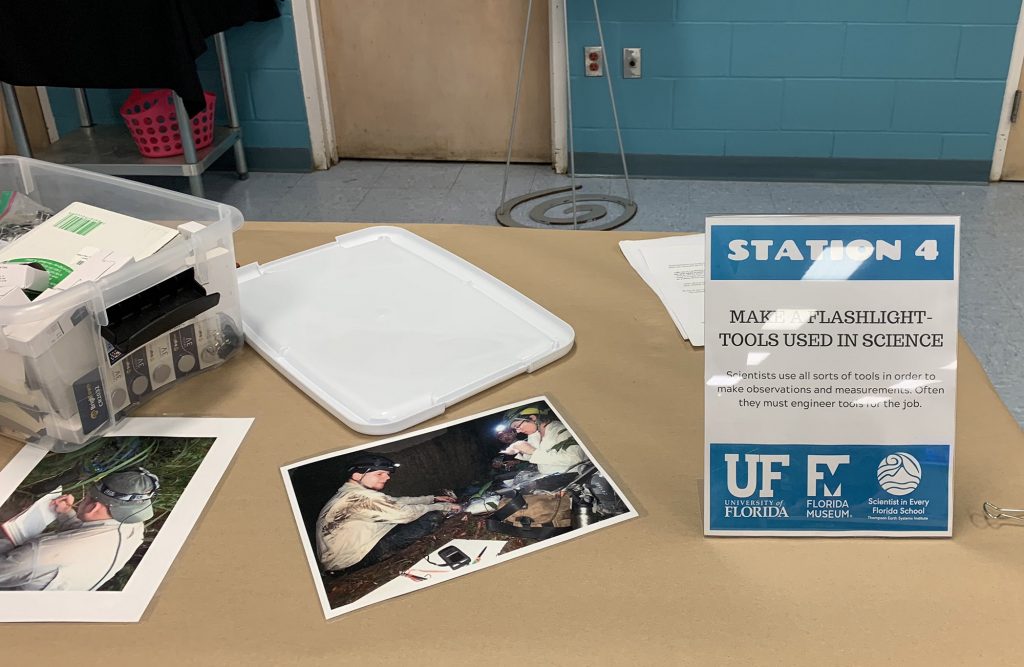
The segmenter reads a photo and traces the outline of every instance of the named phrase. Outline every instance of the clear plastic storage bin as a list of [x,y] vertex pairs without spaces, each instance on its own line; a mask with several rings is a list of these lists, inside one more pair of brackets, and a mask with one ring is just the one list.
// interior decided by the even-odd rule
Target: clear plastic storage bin
[[29,305],[0,306],[0,433],[21,440],[35,442],[56,451],[71,451],[104,434],[127,412],[156,393],[202,371],[218,366],[242,347],[243,339],[232,235],[244,223],[240,212],[233,207],[122,179],[19,157],[1,156],[0,161],[0,191],[15,190],[56,211],[78,201],[180,230],[179,236],[155,254],[90,283],[83,283]]

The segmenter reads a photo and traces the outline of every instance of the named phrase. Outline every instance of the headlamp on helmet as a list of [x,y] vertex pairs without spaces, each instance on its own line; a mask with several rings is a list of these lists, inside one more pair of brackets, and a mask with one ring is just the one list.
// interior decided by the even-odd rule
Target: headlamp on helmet
[[107,475],[87,490],[87,494],[91,499],[106,506],[113,519],[126,523],[143,522],[153,517],[152,501],[159,491],[160,485],[158,477],[142,467],[136,469],[119,471]]
[[547,413],[541,409],[535,406],[528,406],[526,407],[516,408],[505,413],[505,422],[508,428],[514,428],[517,422],[531,421],[530,417],[536,417],[539,419]]
[[389,473],[394,473],[401,465],[386,457],[377,455],[366,455],[355,459],[349,464],[346,470],[349,476],[357,473],[362,474],[366,474],[375,471],[385,471]]

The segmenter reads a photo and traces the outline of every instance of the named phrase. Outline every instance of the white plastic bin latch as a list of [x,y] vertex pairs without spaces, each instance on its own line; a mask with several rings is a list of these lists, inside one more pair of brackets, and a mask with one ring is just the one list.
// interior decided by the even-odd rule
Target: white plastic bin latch
[[108,325],[107,309],[103,295],[103,290],[99,283],[94,282],[84,283],[89,286],[92,294],[89,300],[96,322],[100,326],[104,326]]
[[193,250],[193,260],[195,280],[202,285],[207,285],[209,282],[207,255],[211,248],[206,247],[201,241],[200,232],[206,229],[205,225],[194,221],[178,225],[178,231],[181,237],[189,241]]

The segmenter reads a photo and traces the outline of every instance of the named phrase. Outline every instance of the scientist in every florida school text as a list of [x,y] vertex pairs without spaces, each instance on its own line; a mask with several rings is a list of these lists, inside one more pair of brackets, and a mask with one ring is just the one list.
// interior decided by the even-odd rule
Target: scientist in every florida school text
[[0,590],[44,591],[95,591],[116,574],[134,554],[143,541],[145,521],[153,517],[152,500],[160,488],[158,477],[141,468],[136,470],[111,473],[89,488],[76,511],[73,507],[74,499],[70,494],[61,496],[51,502],[57,513],[55,532],[35,536],[18,547],[0,535]]
[[355,570],[384,560],[438,529],[446,516],[461,511],[461,506],[450,496],[395,497],[380,492],[400,465],[384,456],[364,455],[353,460],[347,469],[348,479],[320,511],[316,526],[316,541],[318,558],[324,571]]

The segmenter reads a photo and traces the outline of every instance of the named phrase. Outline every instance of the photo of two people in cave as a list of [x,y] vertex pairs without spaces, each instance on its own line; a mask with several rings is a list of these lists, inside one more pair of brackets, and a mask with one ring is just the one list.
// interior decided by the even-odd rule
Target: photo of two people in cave
[[301,461],[281,469],[325,615],[329,618],[495,564],[637,516],[633,507],[546,398],[539,397],[408,435]]

